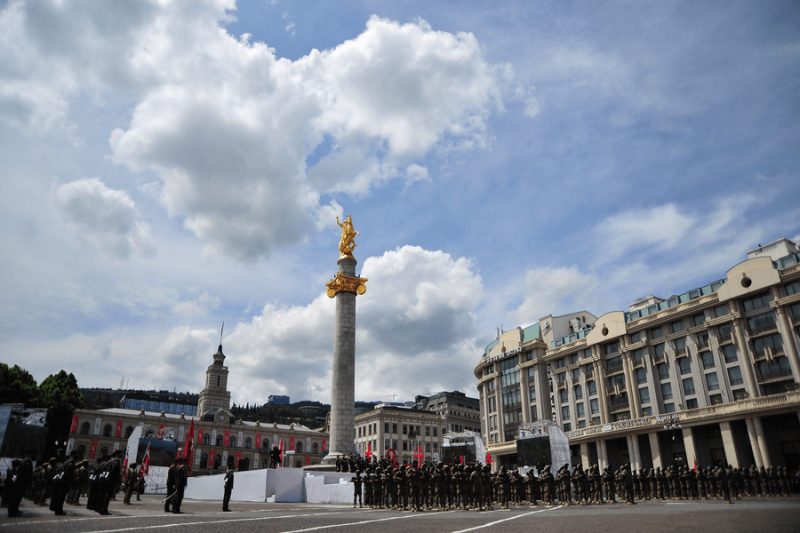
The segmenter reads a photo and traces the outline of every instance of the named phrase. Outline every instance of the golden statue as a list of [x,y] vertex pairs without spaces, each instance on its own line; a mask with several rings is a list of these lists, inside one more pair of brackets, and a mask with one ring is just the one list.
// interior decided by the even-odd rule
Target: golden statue
[[357,246],[354,242],[354,237],[361,234],[354,230],[352,220],[349,214],[343,223],[340,222],[338,216],[336,218],[338,225],[343,228],[341,239],[339,246],[339,250],[342,256],[348,256],[352,257],[354,248]]

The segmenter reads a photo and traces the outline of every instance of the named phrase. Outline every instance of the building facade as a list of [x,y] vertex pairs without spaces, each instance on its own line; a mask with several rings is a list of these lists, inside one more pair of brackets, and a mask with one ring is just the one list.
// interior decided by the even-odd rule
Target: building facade
[[355,416],[355,451],[359,454],[373,453],[379,458],[384,458],[390,449],[395,451],[397,461],[401,464],[409,464],[420,458],[424,461],[435,461],[439,459],[444,434],[447,426],[445,416],[428,411],[407,407],[379,404],[373,409]]
[[480,401],[476,398],[467,397],[464,393],[454,391],[452,392],[440,392],[431,396],[415,396],[415,405],[418,410],[430,411],[445,417],[445,423],[444,432],[454,432],[473,431],[480,434]]
[[126,448],[128,438],[137,426],[141,426],[143,437],[175,440],[179,449],[183,448],[192,421],[194,421],[193,475],[221,473],[229,465],[241,470],[268,468],[270,461],[269,453],[274,445],[295,453],[283,456],[283,466],[292,467],[319,464],[326,450],[328,434],[301,425],[253,422],[235,420],[230,411],[230,393],[227,389],[228,368],[224,364],[225,357],[220,346],[207,370],[205,386],[198,400],[198,416],[152,411],[117,408],[96,410],[78,409],[74,413],[67,451],[76,450],[80,457],[89,459],[90,465],[107,453]]
[[546,316],[530,327],[503,332],[487,348],[475,370],[480,397],[482,434],[498,465],[516,465],[516,438],[525,425],[541,419],[553,419],[568,434],[574,463],[616,467],[628,462],[635,469],[682,464],[706,466],[717,464],[800,467],[800,362],[798,355],[800,344],[800,255],[793,242],[782,239],[748,252],[748,259],[730,269],[724,278],[665,300],[651,295],[630,304],[628,312],[616,311],[597,317],[584,311],[558,317]]

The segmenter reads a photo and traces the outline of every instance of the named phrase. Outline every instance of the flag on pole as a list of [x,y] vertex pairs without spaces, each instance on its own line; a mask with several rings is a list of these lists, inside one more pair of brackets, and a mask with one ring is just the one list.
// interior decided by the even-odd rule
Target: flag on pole
[[194,425],[194,421],[192,418],[190,425],[189,431],[185,443],[183,457],[188,460],[187,467],[188,472],[192,472],[192,451],[193,445]]
[[696,473],[698,469],[698,465],[695,457],[694,462],[694,472]]
[[144,475],[149,475],[150,455],[150,444],[148,441],[148,446],[146,450],[145,454],[143,458],[142,471],[146,474]]
[[281,460],[279,464],[279,467],[282,467],[283,458],[284,450],[284,441],[285,440],[281,439],[280,444]]

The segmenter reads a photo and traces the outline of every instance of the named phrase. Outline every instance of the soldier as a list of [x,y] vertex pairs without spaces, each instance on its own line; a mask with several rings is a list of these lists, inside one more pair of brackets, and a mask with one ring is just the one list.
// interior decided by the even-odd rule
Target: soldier
[[699,497],[705,500],[707,498],[706,477],[704,473],[702,468],[699,468],[696,477],[697,486],[697,490]]
[[356,470],[355,476],[349,480],[354,484],[353,505],[354,509],[357,503],[360,508],[363,508],[362,491],[362,484],[363,480],[360,476],[361,472]]
[[407,477],[408,476],[411,492],[411,511],[417,512],[421,512],[422,510],[420,498],[421,485],[420,474],[419,470],[411,466],[408,471]]
[[164,503],[164,512],[170,512],[172,511],[171,507],[176,494],[175,486],[176,487],[177,462],[173,462],[173,464],[168,468],[167,475],[166,486],[167,484],[167,497]]
[[64,502],[74,482],[75,460],[77,456],[77,452],[72,452],[67,460],[61,466],[59,470],[54,476],[53,488],[54,488],[51,500],[50,510],[54,511],[54,515],[66,515],[63,509]]
[[35,450],[28,450],[26,458],[17,465],[14,470],[13,487],[13,497],[9,500],[8,517],[17,517],[23,515],[19,508],[22,497],[31,485],[33,476],[33,461],[36,455]]
[[606,466],[603,471],[602,480],[606,495],[606,503],[616,503],[615,488],[615,480],[613,472],[610,470],[609,466]]
[[476,467],[470,475],[470,482],[472,487],[473,507],[478,511],[483,511],[485,508],[485,503],[483,500],[482,492],[483,478],[483,474],[480,468]]
[[383,480],[383,508],[387,509],[391,509],[395,507],[396,491],[394,475],[394,471],[386,461]]
[[131,505],[130,500],[138,480],[137,479],[137,473],[136,469],[137,463],[134,462],[129,465],[126,472],[125,477],[125,494],[123,502],[126,505]]
[[764,466],[761,466],[759,472],[760,482],[762,493],[765,497],[770,495],[769,490],[769,477],[766,471]]
[[120,483],[121,471],[120,457],[125,452],[122,450],[117,450],[112,454],[112,458],[104,465],[103,474],[103,496],[99,508],[95,510],[102,515],[109,515],[108,506],[112,497],[118,488]]
[[624,492],[625,503],[629,505],[635,505],[633,489],[633,485],[630,467],[630,465],[626,463],[622,468],[622,481]]
[[503,465],[500,470],[500,471],[496,477],[495,481],[498,491],[498,503],[501,507],[502,510],[509,510],[508,497],[508,482],[509,480],[507,471],[507,467]]
[[98,495],[99,491],[99,477],[101,473],[102,467],[105,457],[100,457],[94,467],[88,471],[88,478],[87,482],[88,486],[86,508],[90,510],[95,510],[97,506]]
[[10,502],[14,499],[16,475],[19,468],[22,463],[20,459],[15,458],[12,461],[6,472],[6,476],[4,484],[4,489],[2,497],[2,501],[0,501],[0,507],[5,507],[9,508],[9,516],[12,516],[10,509]]
[[[271,462],[270,464],[270,468],[274,469],[278,467],[281,463],[281,450],[277,446],[273,446],[273,448],[270,453]],[[339,471],[344,471],[343,469]]]
[[178,464],[176,470],[176,478],[175,483],[176,494],[173,503],[173,514],[182,514],[181,509],[182,501],[184,497],[185,489],[188,483],[188,475],[186,466],[187,462],[187,458],[183,458],[178,461]]
[[232,490],[234,486],[234,473],[232,468],[228,465],[226,474],[224,480],[224,489],[223,508],[223,512],[230,512],[229,506],[229,502],[231,497]]
[[537,479],[534,475],[534,471],[532,468],[527,471],[526,477],[525,484],[527,491],[527,499],[528,505],[533,506],[537,506],[536,496],[537,486]]
[[145,477],[143,471],[139,471],[138,476],[136,492],[137,490],[137,501],[140,501],[140,496],[145,493],[146,482]]
[[715,476],[719,483],[719,487],[726,504],[732,504],[728,482],[726,469],[720,467],[716,467]]

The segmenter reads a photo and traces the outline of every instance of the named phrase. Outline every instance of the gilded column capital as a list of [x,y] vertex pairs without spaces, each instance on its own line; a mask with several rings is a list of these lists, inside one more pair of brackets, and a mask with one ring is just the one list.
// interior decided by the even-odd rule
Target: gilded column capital
[[327,289],[326,293],[329,298],[334,298],[338,292],[350,292],[359,295],[365,294],[366,290],[366,283],[369,278],[353,277],[344,275],[338,272],[335,277],[330,282],[326,283]]

